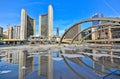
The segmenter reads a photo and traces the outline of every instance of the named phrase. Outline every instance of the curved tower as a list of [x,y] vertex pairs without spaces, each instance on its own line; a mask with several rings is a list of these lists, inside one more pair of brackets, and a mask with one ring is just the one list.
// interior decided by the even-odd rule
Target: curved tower
[[49,40],[51,36],[52,38],[53,36],[53,10],[52,5],[49,5],[48,8],[48,25],[49,31],[48,29]]
[[49,5],[48,8],[48,13],[47,14],[43,14],[39,16],[39,35],[49,39],[50,41],[53,36],[53,10],[52,5]]
[[27,33],[26,34],[27,30],[27,11],[24,9],[22,9],[21,12],[21,23],[20,36],[21,41],[22,40],[26,39],[26,37],[25,37]]
[[31,36],[36,34],[36,25],[35,20],[28,15],[26,10],[24,9],[22,9],[21,12],[21,22],[20,35],[20,39],[22,40],[26,40]]

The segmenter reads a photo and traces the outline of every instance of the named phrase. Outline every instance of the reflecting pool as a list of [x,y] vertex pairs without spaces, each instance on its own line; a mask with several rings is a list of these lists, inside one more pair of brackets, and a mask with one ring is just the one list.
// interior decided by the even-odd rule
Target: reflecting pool
[[57,49],[49,49],[45,51],[41,52],[31,52],[27,50],[8,50],[3,53],[1,51],[0,56],[0,79],[120,79],[120,53],[118,50],[117,52],[112,50],[91,49],[87,49],[67,48],[59,49],[55,48]]

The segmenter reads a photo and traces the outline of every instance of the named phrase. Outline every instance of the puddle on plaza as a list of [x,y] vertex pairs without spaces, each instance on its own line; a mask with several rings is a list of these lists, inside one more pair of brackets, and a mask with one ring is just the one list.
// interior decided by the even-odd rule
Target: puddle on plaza
[[102,50],[90,49],[83,50],[79,49],[72,49],[74,50],[67,48],[69,49],[57,50],[49,50],[42,52],[32,52],[16,50],[12,51],[8,51],[0,54],[0,79],[120,79],[120,52],[106,51]]

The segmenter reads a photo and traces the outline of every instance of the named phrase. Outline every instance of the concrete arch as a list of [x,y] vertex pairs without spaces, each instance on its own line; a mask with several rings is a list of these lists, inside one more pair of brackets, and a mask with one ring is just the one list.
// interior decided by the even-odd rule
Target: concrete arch
[[66,30],[65,32],[62,36],[60,40],[60,44],[61,44],[64,37],[67,33],[68,32],[74,27],[77,25],[87,22],[96,21],[109,21],[116,22],[120,22],[120,19],[118,18],[90,18],[90,19],[79,21],[81,22],[76,23],[69,28],[68,28],[67,32]]
[[92,28],[100,26],[118,26],[119,25],[120,27],[120,24],[118,23],[103,23],[105,24],[100,24],[92,26],[89,27],[78,33],[72,38],[71,45],[77,37],[83,32]]

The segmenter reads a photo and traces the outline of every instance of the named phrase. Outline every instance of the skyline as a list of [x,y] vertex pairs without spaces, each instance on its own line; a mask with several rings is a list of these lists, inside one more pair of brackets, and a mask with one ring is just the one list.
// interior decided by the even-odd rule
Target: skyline
[[[91,18],[93,14],[98,13],[103,13],[105,17],[118,17],[120,16],[120,12],[119,5],[120,1],[118,0],[112,0],[108,2],[107,0],[93,0],[89,1],[89,0],[84,1],[80,0],[76,0],[74,3],[74,0],[69,1],[61,1],[55,0],[57,1],[51,0],[37,0],[33,1],[33,0],[26,1],[22,0],[20,1],[12,0],[9,2],[7,0],[1,1],[0,6],[1,4],[0,11],[1,9],[0,16],[0,27],[1,25],[4,29],[4,31],[9,23],[11,26],[16,25],[20,25],[20,21],[21,9],[23,8],[27,10],[29,16],[30,16],[36,20],[36,31],[38,35],[38,29],[39,15],[44,14],[48,12],[47,9],[50,4],[53,6],[54,14],[54,34],[56,34],[56,27],[59,27],[60,29],[60,36],[62,32],[73,24],[79,21],[84,19]],[[87,26],[86,24],[85,27]]]

